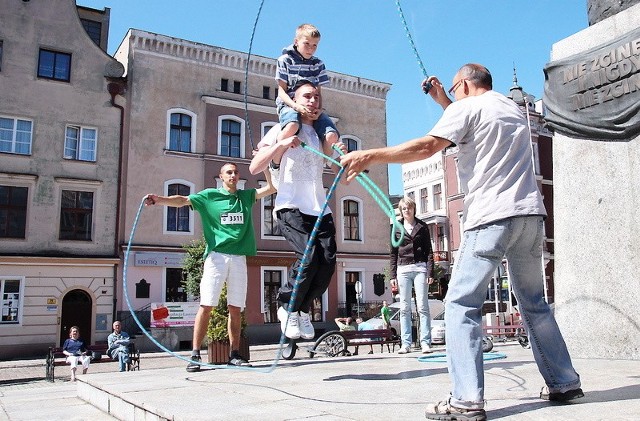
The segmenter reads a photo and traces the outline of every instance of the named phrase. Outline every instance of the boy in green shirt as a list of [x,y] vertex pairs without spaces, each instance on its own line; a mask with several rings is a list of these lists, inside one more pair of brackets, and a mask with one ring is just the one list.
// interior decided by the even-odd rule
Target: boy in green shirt
[[251,209],[256,201],[275,192],[269,172],[264,172],[267,182],[266,186],[256,189],[238,190],[239,173],[237,165],[232,162],[222,165],[219,176],[224,186],[218,189],[210,188],[188,196],[161,196],[148,194],[145,205],[163,205],[175,207],[192,206],[201,216],[206,245],[203,275],[200,285],[200,306],[194,323],[192,360],[187,367],[188,372],[200,371],[200,350],[207,328],[212,308],[217,305],[223,285],[227,283],[227,298],[229,314],[228,330],[231,347],[229,365],[242,366],[250,365],[239,353],[241,329],[241,312],[246,303],[247,281],[246,256],[256,255],[256,244]]

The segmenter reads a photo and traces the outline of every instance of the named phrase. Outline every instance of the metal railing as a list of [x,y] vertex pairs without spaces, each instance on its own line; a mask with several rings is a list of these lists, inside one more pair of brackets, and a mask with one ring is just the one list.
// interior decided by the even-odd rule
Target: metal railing
[[[121,323],[123,331],[128,333],[131,336],[142,334],[141,329],[135,321],[130,311],[118,311],[117,316]],[[151,305],[150,303],[140,308],[133,311],[144,328],[148,330],[150,327],[151,313],[150,309]]]

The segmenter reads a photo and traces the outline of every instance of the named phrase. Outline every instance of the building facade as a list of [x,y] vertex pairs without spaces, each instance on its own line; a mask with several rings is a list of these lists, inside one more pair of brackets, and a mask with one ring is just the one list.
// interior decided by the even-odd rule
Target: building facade
[[[125,158],[123,162],[122,208],[119,237],[122,255],[142,199],[148,193],[186,195],[220,185],[219,170],[224,163],[231,161],[238,164],[242,180],[239,188],[254,188],[264,183],[264,175],[251,176],[248,169],[253,150],[262,136],[278,121],[275,109],[275,59],[252,55],[248,64],[246,53],[137,30],[129,30],[114,56],[126,67],[126,96],[127,109],[124,126]],[[320,324],[327,321],[331,329],[339,306],[352,307],[357,304],[356,283],[360,280],[362,287],[361,301],[390,299],[391,291],[374,289],[373,275],[381,274],[387,264],[389,233],[377,228],[387,224],[387,217],[357,182],[349,185],[339,184],[330,202],[337,228],[338,262],[336,273],[327,293],[313,308],[314,320]],[[118,310],[146,312],[158,303],[189,301],[181,286],[183,246],[203,237],[199,217],[190,209],[153,207],[142,210],[128,257],[126,285],[118,294]],[[286,281],[288,269],[295,258],[287,242],[279,235],[273,213],[273,197],[267,197],[254,206],[253,215],[259,255],[247,259],[249,280],[246,315],[252,342],[278,340],[279,324],[276,317],[276,291]],[[340,131],[342,140],[351,149],[386,146],[386,96],[390,85],[330,71],[331,84],[323,89],[323,104]],[[183,348],[190,346],[191,329],[175,327],[170,332],[156,330],[157,337],[165,337],[168,345]],[[388,178],[385,167],[370,170],[369,177],[384,191],[388,191]],[[328,168],[324,174],[324,185],[327,190],[336,175]]]
[[[128,31],[113,58],[106,54],[110,11],[78,7],[73,0],[53,0],[47,3],[3,0],[0,16],[0,204],[0,273],[1,303],[0,358],[45,354],[47,347],[62,344],[71,325],[78,325],[87,344],[105,340],[115,318],[127,318],[131,327],[130,309],[149,320],[153,304],[190,302],[182,286],[183,246],[203,237],[200,220],[190,208],[140,208],[145,194],[188,194],[219,185],[218,170],[228,160],[238,163],[243,178],[240,188],[254,188],[264,183],[263,175],[251,176],[248,169],[254,146],[277,119],[275,108],[275,58],[252,56],[248,64],[246,53],[137,30]],[[357,303],[390,300],[391,293],[379,278],[388,264],[389,233],[378,228],[388,224],[388,218],[358,183],[339,184],[330,204],[337,227],[338,265],[329,290],[313,309],[316,323],[333,329],[333,318],[341,312],[357,310]],[[259,254],[248,259],[249,286],[246,313],[251,341],[272,341],[280,337],[274,293],[285,281],[294,256],[285,240],[278,233],[272,213],[273,196],[253,206]],[[331,84],[323,89],[323,103],[350,149],[386,146],[386,96],[391,85],[330,71]],[[190,347],[191,330],[178,328],[155,331],[161,341],[173,347]],[[388,191],[387,169],[375,167],[368,175],[382,191]],[[323,185],[328,189],[336,174],[326,168]]]
[[111,102],[107,86],[122,75],[123,67],[105,52],[110,10],[77,9],[73,0],[52,0],[47,3],[3,0],[0,11],[0,167],[0,359],[29,355],[44,355],[49,346],[60,345],[68,336],[71,325],[79,326],[82,338],[89,343],[105,339],[110,332],[119,261],[116,234],[120,152],[120,112]]
[[434,275],[435,282],[430,291],[431,295],[440,298],[445,294],[443,288],[448,280],[450,255],[449,228],[447,213],[447,187],[445,181],[445,156],[440,152],[431,157],[402,165],[403,186],[404,194],[416,201],[416,217],[427,223],[432,241],[432,247],[434,254],[434,266],[437,271]]

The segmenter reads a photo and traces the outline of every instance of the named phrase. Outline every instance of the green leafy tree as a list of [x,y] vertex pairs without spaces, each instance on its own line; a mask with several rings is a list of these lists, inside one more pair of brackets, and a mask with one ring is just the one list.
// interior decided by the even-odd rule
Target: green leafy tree
[[186,255],[184,260],[182,269],[185,276],[183,281],[183,285],[188,295],[197,298],[199,297],[199,288],[203,270],[204,255],[206,244],[203,238],[199,240],[195,240],[188,244],[183,246],[186,252]]

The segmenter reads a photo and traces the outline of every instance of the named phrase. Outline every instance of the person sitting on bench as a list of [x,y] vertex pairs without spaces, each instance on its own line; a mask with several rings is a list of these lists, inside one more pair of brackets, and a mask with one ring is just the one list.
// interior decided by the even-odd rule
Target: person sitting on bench
[[107,341],[108,346],[107,353],[113,360],[117,360],[119,363],[119,368],[121,372],[126,371],[126,366],[131,362],[129,350],[130,340],[129,335],[121,330],[121,322],[116,320],[113,324],[113,332],[108,336]]
[[76,381],[76,371],[79,362],[82,366],[83,370],[82,374],[86,374],[90,363],[90,357],[83,341],[79,339],[80,335],[79,328],[76,326],[71,326],[69,333],[69,339],[66,339],[63,345],[63,352],[67,357],[66,362],[71,365],[71,381]]
[[[367,322],[363,322],[362,318],[358,317],[355,321],[350,317],[345,318],[338,318],[334,319],[335,323],[339,326],[340,331],[356,331],[369,330],[373,329]],[[366,342],[372,340],[367,338],[361,339],[354,339],[353,342]],[[373,346],[374,345],[370,344],[370,349],[369,354],[373,354]],[[358,345],[356,345],[356,352],[352,355],[358,355]]]

